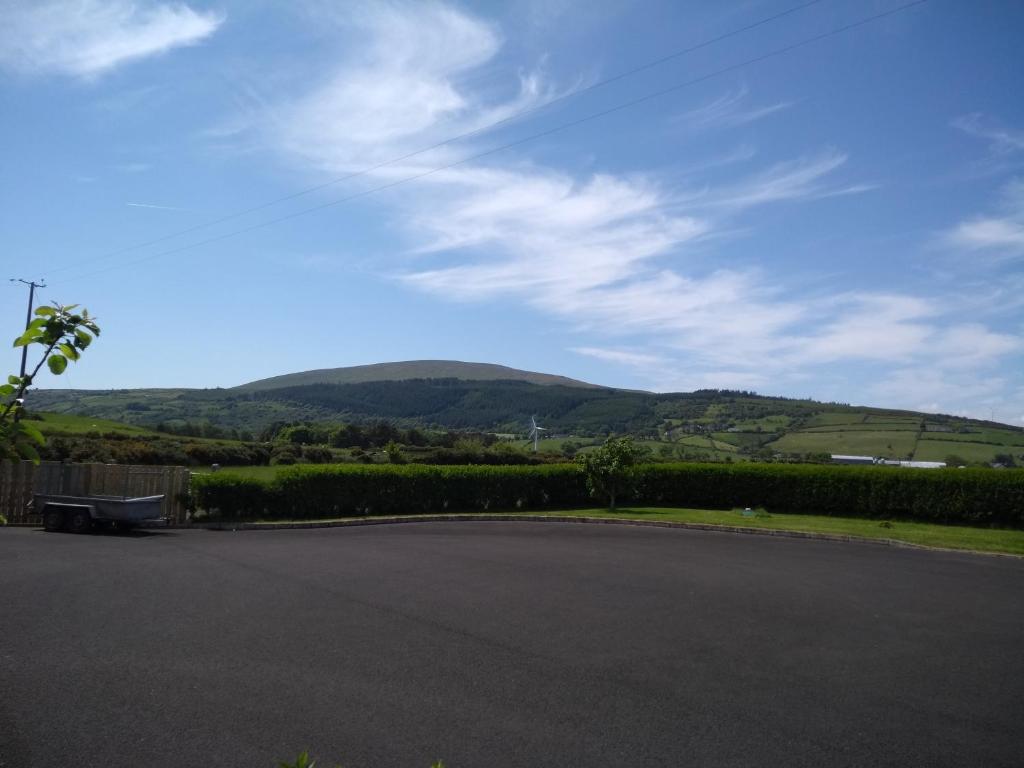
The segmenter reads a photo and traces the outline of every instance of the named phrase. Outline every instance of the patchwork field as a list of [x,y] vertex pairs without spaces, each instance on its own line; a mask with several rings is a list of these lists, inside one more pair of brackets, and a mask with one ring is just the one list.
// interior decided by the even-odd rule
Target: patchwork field
[[913,454],[917,441],[917,432],[880,430],[850,430],[846,431],[812,432],[795,432],[787,434],[766,446],[777,451],[792,453],[829,453],[863,455],[891,458],[905,458]]

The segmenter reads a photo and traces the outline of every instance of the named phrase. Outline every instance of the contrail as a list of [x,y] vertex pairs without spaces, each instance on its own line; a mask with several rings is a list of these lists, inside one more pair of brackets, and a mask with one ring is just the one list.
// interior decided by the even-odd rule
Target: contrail
[[151,204],[128,202],[126,206],[154,209],[177,211],[188,211],[189,209],[167,206]]

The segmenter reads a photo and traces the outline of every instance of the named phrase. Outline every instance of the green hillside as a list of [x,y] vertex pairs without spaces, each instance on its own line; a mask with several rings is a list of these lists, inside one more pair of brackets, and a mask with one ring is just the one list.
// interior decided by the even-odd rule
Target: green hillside
[[234,389],[247,391],[266,390],[314,384],[352,384],[385,381],[400,381],[418,379],[458,379],[468,381],[521,381],[541,385],[559,385],[575,387],[599,388],[595,385],[557,375],[526,371],[489,363],[474,363],[445,360],[418,360],[314,370],[277,376],[251,382]]
[[544,385],[514,380],[406,379],[342,384],[311,384],[265,389],[196,390],[174,389],[96,391],[76,390],[43,390],[30,393],[30,409],[102,419],[195,435],[246,434],[256,437],[288,422],[367,424],[381,419],[397,426],[498,433],[525,437],[531,414],[536,414],[553,448],[568,440],[584,448],[615,434],[631,434],[644,441],[654,454],[665,458],[762,459],[777,457],[818,460],[826,453],[844,453],[896,459],[936,460],[960,463],[991,462],[1001,458],[1024,464],[1024,429],[957,417],[762,396],[746,392],[707,390],[688,393],[653,393],[550,383]]

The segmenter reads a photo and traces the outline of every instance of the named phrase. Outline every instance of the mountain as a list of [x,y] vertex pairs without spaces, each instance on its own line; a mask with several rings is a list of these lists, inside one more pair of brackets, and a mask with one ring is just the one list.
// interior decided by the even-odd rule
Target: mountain
[[[524,435],[532,413],[549,432],[548,448],[559,450],[564,439],[599,441],[608,434],[633,434],[662,455],[717,458],[783,455],[801,456],[837,453],[942,461],[955,456],[958,463],[992,461],[1003,455],[1024,462],[1024,429],[952,416],[762,396],[747,392],[704,390],[688,393],[651,393],[555,382],[562,378],[537,374],[545,384],[510,379],[404,378],[414,372],[462,370],[469,375],[493,375],[503,367],[436,361],[442,367],[424,368],[415,363],[360,367],[361,371],[391,372],[395,379],[346,383],[317,383],[270,387],[265,381],[233,389],[65,390],[31,391],[27,405],[31,410],[115,420],[145,427],[203,425],[258,434],[274,424],[301,422],[362,423],[385,420],[395,425]],[[320,372],[297,373],[295,381]]]
[[234,388],[235,390],[256,391],[315,384],[353,384],[383,381],[400,381],[420,379],[456,379],[466,381],[521,381],[539,385],[558,385],[587,388],[602,388],[596,385],[556,375],[521,370],[495,364],[442,360],[418,360],[314,370],[276,376],[251,382]]

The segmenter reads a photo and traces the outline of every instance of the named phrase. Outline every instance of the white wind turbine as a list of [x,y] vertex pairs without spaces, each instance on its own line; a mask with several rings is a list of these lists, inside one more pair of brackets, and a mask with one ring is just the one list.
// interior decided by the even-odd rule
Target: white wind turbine
[[528,437],[533,440],[533,449],[535,453],[538,451],[538,443],[540,432],[549,431],[545,428],[538,426],[535,414],[531,418],[531,429]]

